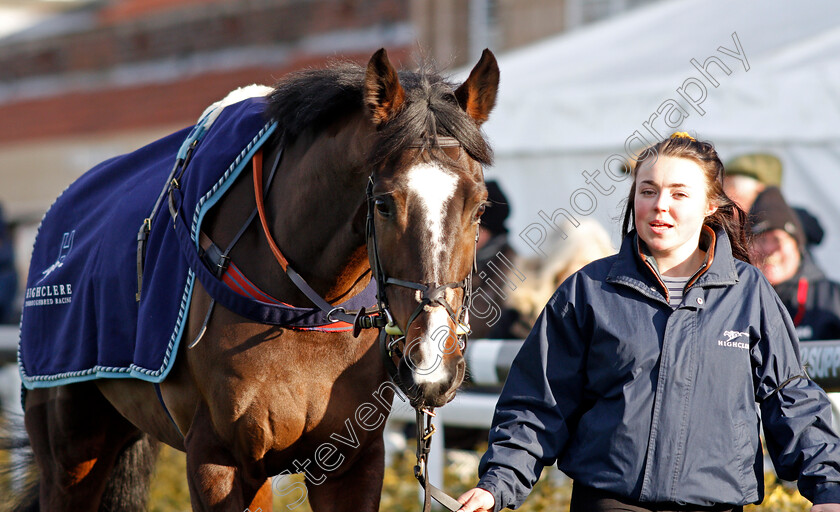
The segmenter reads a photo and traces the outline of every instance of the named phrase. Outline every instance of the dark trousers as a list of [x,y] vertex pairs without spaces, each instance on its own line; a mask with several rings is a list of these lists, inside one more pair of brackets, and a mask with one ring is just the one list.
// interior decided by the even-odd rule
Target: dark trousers
[[610,493],[575,483],[572,492],[570,508],[570,512],[711,512],[742,512],[743,508],[730,505],[719,505],[708,507],[693,505],[678,505],[674,503],[641,503]]

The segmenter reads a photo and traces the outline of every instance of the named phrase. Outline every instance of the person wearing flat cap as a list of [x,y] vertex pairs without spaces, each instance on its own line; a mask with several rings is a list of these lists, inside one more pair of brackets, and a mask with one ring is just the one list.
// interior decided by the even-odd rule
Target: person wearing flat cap
[[800,340],[815,340],[840,339],[840,284],[829,280],[816,266],[805,249],[806,235],[799,218],[785,201],[778,187],[769,187],[758,195],[750,211],[751,227],[753,238],[751,245],[751,259],[773,286],[790,314]]
[[758,195],[768,187],[780,187],[782,178],[782,162],[776,157],[770,154],[757,153],[753,154],[745,154],[734,158],[725,164],[726,174],[724,181],[724,192],[745,211],[749,211]]

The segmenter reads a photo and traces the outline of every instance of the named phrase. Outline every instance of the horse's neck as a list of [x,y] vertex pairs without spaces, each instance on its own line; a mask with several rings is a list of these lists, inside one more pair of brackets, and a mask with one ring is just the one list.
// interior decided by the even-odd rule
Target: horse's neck
[[[339,136],[310,141],[303,138],[284,148],[280,166],[268,191],[266,207],[271,234],[291,266],[308,281],[311,287],[333,304],[359,293],[369,282],[369,266],[364,240],[363,221],[365,190],[367,174],[353,163],[362,155],[353,155],[351,135]],[[233,260],[256,285],[277,299],[297,305],[310,303],[284,273],[270,251],[258,219],[232,252]],[[232,190],[226,210],[238,218],[254,209],[253,186],[240,184],[239,190]],[[273,148],[264,155],[265,175],[269,174],[278,148]],[[225,220],[226,214],[221,211],[216,218]],[[237,204],[244,205],[236,214]]]
[[367,174],[360,166],[361,155],[353,155],[353,142],[347,134],[327,139],[322,138],[310,146],[287,147],[276,181],[271,190],[272,203],[278,207],[271,228],[276,239],[288,249],[288,257],[297,271],[309,281],[311,286],[331,299],[342,295],[346,298],[363,289],[369,278],[365,273],[369,268],[364,236],[364,211]]

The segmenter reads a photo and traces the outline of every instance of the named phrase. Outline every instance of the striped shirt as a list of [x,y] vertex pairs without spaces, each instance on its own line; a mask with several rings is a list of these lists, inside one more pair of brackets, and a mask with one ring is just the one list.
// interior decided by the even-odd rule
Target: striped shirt
[[670,277],[662,276],[661,278],[668,290],[669,304],[674,308],[678,307],[681,303],[683,298],[684,289],[690,277]]

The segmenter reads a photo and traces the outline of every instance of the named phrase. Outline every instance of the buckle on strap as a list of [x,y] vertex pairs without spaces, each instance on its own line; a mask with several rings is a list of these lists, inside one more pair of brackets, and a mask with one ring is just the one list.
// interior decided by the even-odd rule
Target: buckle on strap
[[381,314],[378,310],[370,312],[367,312],[365,307],[362,307],[356,314],[352,322],[353,328],[353,336],[357,338],[362,329],[378,328],[380,329],[386,326],[386,317]]
[[[208,245],[204,247],[205,243],[201,243],[200,256],[205,263],[218,279],[221,277],[227,269],[231,260],[230,256],[223,254],[221,248],[214,243],[210,241]],[[201,242],[204,242],[203,235]]]
[[145,257],[147,241],[151,230],[151,217],[146,217],[137,235],[137,255],[136,259],[137,269],[137,289],[135,297],[136,301],[139,302],[141,297],[145,262]]

